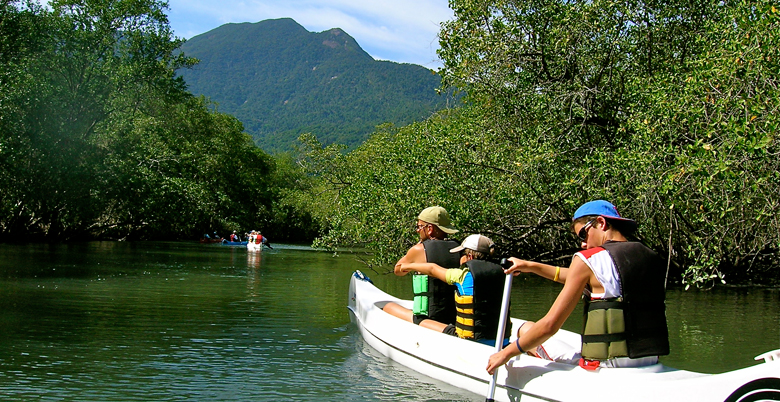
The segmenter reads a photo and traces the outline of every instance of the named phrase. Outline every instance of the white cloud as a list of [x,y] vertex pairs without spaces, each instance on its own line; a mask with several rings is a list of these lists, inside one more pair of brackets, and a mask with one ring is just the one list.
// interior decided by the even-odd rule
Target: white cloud
[[310,31],[318,32],[333,28],[341,28],[356,39],[360,46],[375,58],[419,64],[432,68],[440,65],[435,54],[438,44],[437,36],[441,22],[452,18],[452,13],[445,0],[274,0],[169,0],[169,19],[176,36],[188,38],[208,31],[229,22],[257,22],[263,20],[290,17]]

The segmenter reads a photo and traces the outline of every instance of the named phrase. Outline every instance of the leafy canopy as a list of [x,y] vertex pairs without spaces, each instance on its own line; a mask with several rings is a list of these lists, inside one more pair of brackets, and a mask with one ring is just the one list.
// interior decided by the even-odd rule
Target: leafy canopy
[[398,257],[415,237],[407,227],[419,210],[434,203],[448,208],[463,233],[478,232],[491,235],[513,255],[545,261],[567,260],[577,245],[567,230],[571,213],[580,204],[591,199],[608,199],[617,205],[623,215],[640,221],[637,237],[670,258],[670,280],[700,286],[728,278],[735,282],[775,278],[780,244],[778,157],[778,42],[780,13],[771,1],[699,2],[576,1],[450,0],[456,18],[443,24],[440,34],[443,84],[465,91],[470,106],[465,111],[443,113],[425,122],[398,129],[383,129],[359,149],[343,157],[335,155],[322,175],[332,182],[337,211],[328,221],[332,229],[320,241],[328,246],[361,243],[376,247],[386,262]]

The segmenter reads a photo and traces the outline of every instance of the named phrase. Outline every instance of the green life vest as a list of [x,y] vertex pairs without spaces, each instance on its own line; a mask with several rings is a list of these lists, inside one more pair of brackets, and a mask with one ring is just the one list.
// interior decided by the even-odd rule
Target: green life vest
[[[455,322],[455,305],[453,295],[455,287],[435,278],[424,275],[414,274],[412,277],[413,281],[414,303],[413,314],[419,318],[428,318],[447,324]],[[429,240],[423,241],[427,262],[434,263],[445,268],[459,268],[459,254],[448,252],[453,248],[458,247],[459,243],[449,240]]]
[[669,354],[668,332],[665,314],[665,265],[658,254],[638,242],[618,242],[610,241],[601,246],[609,253],[617,269],[621,287],[621,297],[602,300],[586,300],[584,312],[582,343],[582,357],[591,360],[603,360],[615,357],[639,358],[649,356],[660,356]]

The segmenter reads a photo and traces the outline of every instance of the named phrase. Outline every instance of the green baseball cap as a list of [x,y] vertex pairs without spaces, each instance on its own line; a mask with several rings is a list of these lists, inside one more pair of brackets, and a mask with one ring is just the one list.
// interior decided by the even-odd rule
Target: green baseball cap
[[448,234],[453,234],[459,232],[458,230],[451,226],[451,222],[449,214],[443,207],[437,206],[433,206],[425,209],[418,215],[418,219],[436,226],[444,232]]

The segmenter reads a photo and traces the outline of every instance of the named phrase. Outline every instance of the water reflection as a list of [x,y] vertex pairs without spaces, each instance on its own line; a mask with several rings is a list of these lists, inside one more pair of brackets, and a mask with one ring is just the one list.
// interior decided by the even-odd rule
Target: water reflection
[[345,347],[351,347],[355,348],[355,353],[340,366],[344,376],[352,386],[349,391],[355,395],[346,400],[359,400],[354,396],[361,395],[369,400],[388,401],[398,401],[402,400],[415,401],[484,401],[484,396],[480,397],[463,391],[451,385],[424,376],[385,357],[363,342],[357,331],[350,331],[349,336],[344,339]]
[[260,282],[260,271],[262,256],[262,250],[247,250],[247,286],[249,299],[252,300],[258,296],[259,296]]
[[[346,301],[349,274],[364,267],[357,257],[343,252],[338,257],[301,246],[276,245],[261,252],[248,252],[245,248],[181,243],[101,243],[60,245],[0,245],[0,395],[11,400],[89,400],[112,401],[143,400],[268,400],[281,398],[299,401],[388,400],[479,400],[475,396],[409,371],[368,348],[349,322]],[[668,312],[673,355],[663,359],[667,365],[706,372],[721,372],[754,364],[752,356],[780,347],[780,308],[777,289],[718,289],[711,292],[668,292]],[[518,276],[512,295],[512,315],[537,319],[546,312],[560,289],[558,285]],[[402,298],[411,295],[411,280],[372,272],[371,277],[379,287]],[[565,328],[577,331],[581,322],[580,314],[573,314]]]

